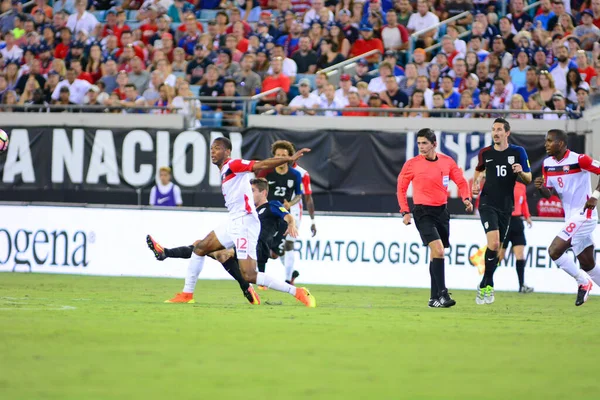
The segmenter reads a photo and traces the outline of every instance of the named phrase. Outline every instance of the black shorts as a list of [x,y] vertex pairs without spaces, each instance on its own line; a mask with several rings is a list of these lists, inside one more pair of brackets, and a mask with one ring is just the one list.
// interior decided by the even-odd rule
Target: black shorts
[[511,216],[511,212],[506,212],[498,209],[494,207],[484,205],[479,207],[479,213],[482,224],[486,233],[497,230],[499,231],[500,241],[502,244],[507,235],[510,224]]
[[437,240],[441,240],[445,248],[449,248],[449,224],[450,216],[445,205],[441,206],[435,206],[415,205],[413,209],[413,217],[418,230],[424,245],[427,245],[433,241]]
[[511,216],[510,223],[506,237],[503,242],[503,248],[507,248],[509,241],[513,247],[521,245],[524,246],[526,245],[526,240],[524,232],[524,225],[522,217],[518,216]]

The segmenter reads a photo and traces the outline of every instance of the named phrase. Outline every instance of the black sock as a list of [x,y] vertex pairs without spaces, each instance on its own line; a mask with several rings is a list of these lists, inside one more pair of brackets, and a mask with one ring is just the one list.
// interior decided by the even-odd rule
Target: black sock
[[437,285],[435,280],[435,276],[433,270],[433,263],[434,262],[430,261],[429,265],[429,269],[431,281],[430,287],[431,285],[430,298],[434,299],[438,298],[438,290]]
[[242,276],[241,273],[238,261],[236,257],[231,257],[226,261],[222,264],[227,272],[238,282],[242,291],[248,290],[249,286],[248,282],[245,281]]
[[434,275],[438,291],[438,294],[443,291],[447,289],[445,283],[445,262],[444,258],[433,258],[431,263],[432,267],[432,271]]
[[266,268],[266,263],[258,263],[258,271],[264,273]]
[[484,276],[480,285],[480,288],[483,288],[487,286],[494,286],[493,276],[497,266],[498,262],[498,251],[493,251],[488,248],[485,252],[485,271]]
[[517,260],[516,263],[516,269],[518,277],[519,283],[519,289],[524,286],[524,280],[525,264],[525,260]]
[[194,247],[195,246],[191,245],[189,246],[185,246],[169,249],[165,248],[164,251],[165,255],[169,258],[180,258],[187,259],[191,258],[191,256],[193,252]]

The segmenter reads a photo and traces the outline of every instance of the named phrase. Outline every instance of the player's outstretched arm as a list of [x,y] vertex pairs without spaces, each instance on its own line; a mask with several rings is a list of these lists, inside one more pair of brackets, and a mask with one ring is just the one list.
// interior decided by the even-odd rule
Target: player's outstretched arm
[[289,235],[295,238],[298,236],[298,233],[294,218],[291,214],[287,214],[286,216],[285,214],[284,220],[288,223],[288,227],[284,235]]
[[270,158],[262,161],[258,161],[254,163],[253,168],[254,173],[267,169],[271,169],[287,163],[291,163],[296,161],[306,153],[312,151],[307,148],[303,148],[295,153],[292,157]]

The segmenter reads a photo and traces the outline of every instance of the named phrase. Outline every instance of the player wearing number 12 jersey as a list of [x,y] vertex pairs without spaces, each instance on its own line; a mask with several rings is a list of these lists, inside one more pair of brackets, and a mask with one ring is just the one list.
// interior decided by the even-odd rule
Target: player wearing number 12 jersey
[[[567,133],[556,128],[548,132],[545,143],[546,152],[550,156],[544,160],[542,172],[544,176],[536,178],[535,184],[543,197],[548,198],[555,192],[560,196],[565,214],[565,224],[551,244],[548,251],[551,259],[562,269],[574,278],[578,284],[578,291],[575,305],[580,306],[587,300],[592,284],[588,276],[600,286],[600,267],[595,267],[593,233],[597,225],[598,216],[596,208],[597,202],[600,197],[600,183],[593,194],[591,188],[591,178],[590,173],[600,175],[600,162],[593,159],[587,155],[575,153],[567,148]],[[587,275],[577,267],[570,255],[565,254],[570,247],[579,260],[582,269],[587,272]]]
[[[498,251],[507,234],[514,205],[514,187],[518,176],[526,184],[530,183],[532,179],[528,157],[524,148],[507,143],[510,135],[510,124],[502,118],[498,118],[493,122],[492,131],[493,145],[482,149],[479,154],[478,164],[474,175],[473,194],[480,196],[479,203],[479,212],[481,221],[486,233],[487,243],[485,254],[485,270],[483,278],[477,289],[476,304],[491,304],[495,301],[493,276],[498,263]],[[480,194],[478,189],[485,170],[485,183]]]

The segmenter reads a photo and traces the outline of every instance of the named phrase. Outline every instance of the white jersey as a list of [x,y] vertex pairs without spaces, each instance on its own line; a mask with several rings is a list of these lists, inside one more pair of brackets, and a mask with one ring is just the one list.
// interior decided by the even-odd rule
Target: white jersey
[[250,182],[252,177],[253,167],[256,161],[251,161],[239,159],[227,159],[221,169],[222,192],[225,199],[225,204],[229,212],[230,219],[234,219],[251,214],[257,214],[253,200],[252,189]]
[[[553,157],[549,157],[544,160],[542,172],[544,177],[546,187],[555,189],[561,199],[565,213],[565,220],[568,220],[578,215],[583,215],[584,205],[591,196],[592,193],[590,172],[600,176],[600,162],[595,160],[584,154],[580,154],[567,150],[563,159],[559,161]],[[592,210],[587,209],[585,217],[589,219],[598,219],[597,209]]]

